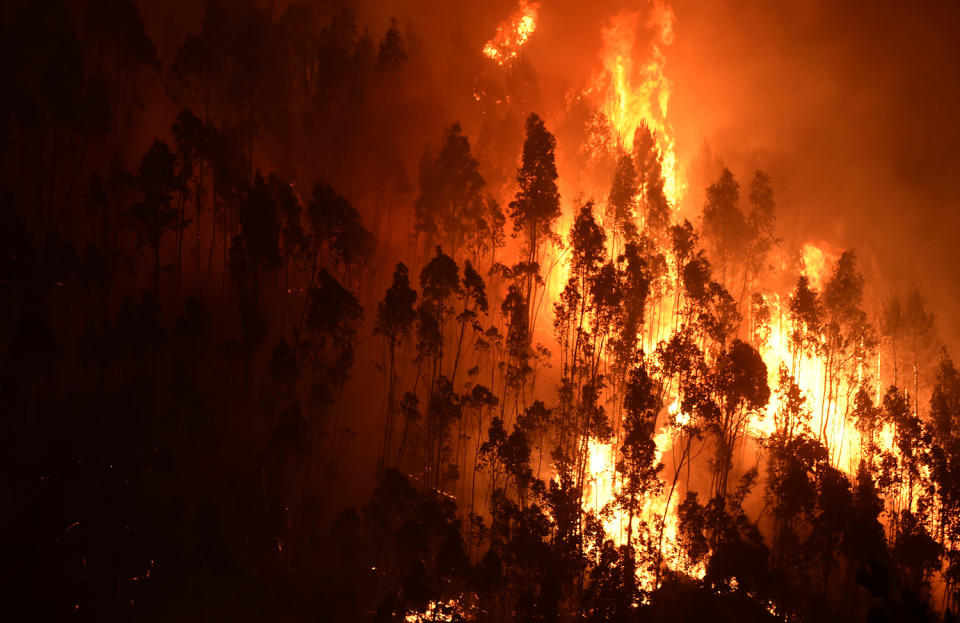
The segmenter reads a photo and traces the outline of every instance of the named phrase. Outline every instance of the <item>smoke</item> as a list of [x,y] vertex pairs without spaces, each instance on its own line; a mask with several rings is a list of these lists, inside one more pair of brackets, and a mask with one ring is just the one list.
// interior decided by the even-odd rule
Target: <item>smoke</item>
[[692,3],[681,0],[675,4],[677,38],[670,54],[668,71],[675,83],[674,120],[679,142],[687,154],[705,140],[719,158],[742,177],[758,166],[772,174],[776,188],[781,231],[792,238],[822,240],[840,248],[856,248],[866,265],[875,265],[874,282],[883,282],[881,297],[918,287],[937,313],[942,339],[957,353],[959,312],[954,295],[960,282],[960,265],[954,237],[960,229],[960,191],[951,176],[958,166],[956,109],[960,103],[959,70],[952,60],[958,9],[945,5],[925,6],[923,10],[893,2]]

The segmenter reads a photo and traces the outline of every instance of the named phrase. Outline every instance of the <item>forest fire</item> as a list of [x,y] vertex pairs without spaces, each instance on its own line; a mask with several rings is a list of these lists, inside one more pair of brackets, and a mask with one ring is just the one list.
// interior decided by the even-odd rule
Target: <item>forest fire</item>
[[[637,1],[560,4],[525,1],[495,11],[483,3],[205,2],[200,16],[174,3],[163,16],[131,0],[17,0],[2,18],[12,90],[0,135],[0,291],[3,295],[2,441],[6,583],[31,599],[35,618],[359,621],[822,621],[953,620],[960,600],[960,373],[953,361],[957,246],[943,231],[960,229],[957,186],[931,177],[953,171],[955,120],[938,118],[943,100],[915,116],[927,79],[900,57],[946,59],[938,46],[903,33],[923,32],[952,51],[949,19],[846,9]],[[952,57],[932,66],[955,73]],[[890,45],[892,61],[869,45]]]

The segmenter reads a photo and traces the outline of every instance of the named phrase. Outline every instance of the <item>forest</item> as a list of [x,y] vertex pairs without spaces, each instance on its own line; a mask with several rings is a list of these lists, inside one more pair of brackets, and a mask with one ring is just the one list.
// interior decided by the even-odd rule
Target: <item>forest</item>
[[960,373],[923,289],[886,287],[876,246],[844,247],[783,224],[804,207],[780,201],[780,184],[759,156],[747,165],[705,145],[698,154],[683,153],[667,106],[674,13],[664,2],[637,2],[605,21],[600,58],[592,78],[557,95],[526,53],[551,14],[537,2],[498,3],[482,40],[454,34],[459,50],[440,71],[431,27],[342,0],[215,0],[160,8],[132,0],[15,0],[2,9],[3,78],[0,199],[0,520],[6,607],[27,620],[437,621],[952,621],[960,599]]

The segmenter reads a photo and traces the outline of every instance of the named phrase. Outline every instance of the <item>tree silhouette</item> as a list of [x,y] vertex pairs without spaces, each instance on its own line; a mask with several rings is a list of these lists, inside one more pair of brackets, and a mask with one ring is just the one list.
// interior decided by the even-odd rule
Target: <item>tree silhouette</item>
[[624,441],[620,449],[622,457],[617,464],[617,469],[624,477],[626,482],[620,497],[624,498],[619,502],[627,508],[627,547],[631,548],[633,544],[634,525],[634,515],[645,497],[655,497],[663,486],[659,475],[664,466],[658,462],[656,454],[657,447],[653,439],[657,416],[662,406],[659,401],[658,393],[653,381],[641,365],[631,370],[624,397],[624,406],[626,413]]
[[242,284],[248,284],[255,299],[259,292],[260,277],[264,272],[278,270],[282,264],[280,245],[280,221],[275,199],[265,180],[258,173],[246,197],[239,207],[238,216],[240,231],[234,235],[230,251],[230,269],[235,279]]
[[721,356],[717,364],[716,377],[718,401],[720,408],[720,420],[712,424],[717,440],[716,473],[714,477],[714,494],[722,499],[727,491],[727,480],[732,464],[733,452],[738,440],[745,433],[744,428],[749,413],[756,413],[762,410],[769,400],[770,392],[767,382],[767,368],[760,355],[751,345],[735,339]]
[[555,161],[556,138],[546,129],[544,122],[533,112],[527,119],[522,161],[516,177],[518,188],[515,199],[510,203],[510,215],[514,222],[514,232],[516,236],[522,232],[524,236],[525,255],[524,298],[527,309],[528,329],[532,333],[534,322],[534,312],[533,301],[544,243],[551,238],[553,224],[560,215],[559,193],[556,182],[558,177]]
[[636,173],[631,156],[627,154],[623,154],[617,164],[609,196],[607,217],[625,243],[633,242],[638,234],[636,225],[634,221],[639,188]]
[[876,336],[862,308],[864,278],[857,270],[853,252],[844,252],[838,260],[833,276],[825,284],[821,298],[824,320],[821,346],[825,361],[823,382],[826,390],[821,407],[822,424],[819,436],[827,439],[832,404],[838,400],[839,383],[843,374],[853,375],[857,366],[866,359],[876,346]]
[[656,141],[653,132],[645,122],[636,129],[634,139],[634,159],[638,173],[638,178],[643,190],[644,208],[644,230],[652,239],[661,240],[664,236],[670,223],[670,208],[664,190],[665,182],[662,172],[662,157],[656,145]]
[[422,163],[420,177],[421,192],[415,206],[415,232],[425,234],[428,245],[438,240],[448,241],[455,250],[465,249],[468,245],[475,246],[480,242],[476,238],[485,207],[483,192],[485,182],[479,171],[479,162],[471,155],[469,139],[463,135],[459,122],[446,129],[440,149],[434,158]]
[[751,289],[752,282],[762,273],[768,255],[773,245],[777,243],[775,235],[775,207],[774,194],[770,177],[761,171],[756,171],[751,182],[749,197],[751,208],[746,217],[749,234],[749,240],[746,252],[743,283],[738,300],[738,304],[742,305],[746,292]]
[[379,302],[374,333],[382,336],[385,342],[389,364],[388,371],[387,411],[381,462],[384,466],[388,464],[390,442],[393,436],[393,420],[397,378],[396,349],[410,334],[417,316],[414,306],[417,298],[417,292],[410,287],[408,269],[403,263],[398,263],[395,269],[391,286],[387,290],[383,301]]
[[[178,232],[177,255],[178,284],[182,272],[183,256],[183,238],[187,223],[185,212],[186,196],[192,196],[194,204],[194,221],[197,230],[196,241],[196,255],[199,260],[201,215],[206,195],[204,183],[204,175],[211,148],[211,128],[200,119],[187,107],[180,111],[171,129],[177,146],[177,152],[181,160],[184,183],[181,194],[180,211],[180,227]],[[193,189],[189,188],[193,182]]]
[[312,369],[312,380],[316,392],[316,407],[321,415],[337,400],[335,393],[342,389],[354,361],[354,354],[358,331],[363,312],[355,296],[326,271],[322,270],[309,297],[310,305],[306,318],[304,338],[301,346]]
[[311,245],[313,257],[311,271],[317,271],[317,261],[332,267],[341,267],[345,274],[359,273],[360,269],[372,254],[375,242],[369,231],[364,227],[360,215],[349,202],[328,185],[317,183],[313,189],[311,202],[307,206],[308,218],[312,231]]
[[482,333],[482,328],[478,320],[481,314],[486,314],[489,310],[489,303],[487,297],[485,284],[481,276],[473,267],[470,261],[466,259],[464,266],[461,291],[461,300],[462,310],[457,314],[456,318],[459,325],[457,343],[451,375],[451,382],[456,383],[458,366],[460,362],[464,338],[468,323],[475,334]]
[[724,168],[716,182],[707,189],[705,204],[703,208],[704,234],[710,240],[714,259],[720,267],[721,283],[727,283],[728,277],[733,277],[727,272],[731,264],[741,260],[750,238],[748,222],[739,206],[740,188],[729,169]]
[[389,27],[380,43],[377,56],[378,68],[382,71],[396,71],[408,58],[408,53],[396,19],[391,18]]
[[799,364],[804,355],[812,354],[819,349],[819,339],[822,324],[821,313],[821,304],[818,292],[810,287],[810,282],[806,276],[800,276],[789,301],[789,314],[792,326],[790,337],[791,351],[792,355],[791,374],[797,377]]
[[161,264],[161,242],[165,233],[178,227],[178,211],[171,205],[174,193],[183,187],[184,181],[177,167],[177,157],[163,141],[156,141],[142,158],[134,183],[141,195],[141,200],[134,202],[130,207],[126,216],[128,220],[137,230],[141,245],[149,246],[154,257],[154,294],[159,297]]

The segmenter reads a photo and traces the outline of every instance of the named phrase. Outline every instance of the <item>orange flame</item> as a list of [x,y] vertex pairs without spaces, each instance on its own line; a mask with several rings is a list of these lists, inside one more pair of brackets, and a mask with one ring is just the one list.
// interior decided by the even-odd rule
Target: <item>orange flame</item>
[[[795,381],[806,398],[805,408],[810,412],[810,428],[816,437],[823,428],[824,437],[823,441],[829,449],[835,466],[850,475],[856,472],[856,453],[852,452],[860,442],[860,435],[851,418],[844,417],[856,388],[852,382],[842,378],[832,390],[825,383],[824,373],[827,361],[821,352],[807,352],[796,357]],[[790,322],[787,297],[773,294],[767,297],[771,310],[771,334],[768,342],[760,351],[768,369],[768,383],[772,390],[777,387],[779,366],[793,367],[794,355],[790,335],[794,328]],[[814,243],[805,243],[801,249],[801,274],[807,278],[811,288],[821,292],[838,255]],[[773,393],[766,412],[767,418],[761,422],[751,422],[751,429],[758,435],[774,432],[773,416],[779,405],[779,398]],[[829,393],[831,402],[829,410],[824,407]],[[862,380],[864,372],[860,370],[858,382]]]
[[510,62],[518,57],[520,49],[532,35],[536,28],[539,8],[539,3],[529,3],[525,0],[521,0],[518,10],[507,20],[503,22],[498,26],[496,35],[486,43],[483,49],[483,54],[500,65]]
[[[666,57],[664,49],[672,44],[674,37],[673,25],[675,17],[671,8],[659,0],[655,0],[652,11],[645,22],[641,23],[641,13],[637,11],[617,15],[603,32],[603,70],[589,91],[595,91],[603,98],[600,107],[608,118],[619,144],[626,150],[632,150],[635,130],[644,122],[653,132],[661,156],[666,195],[671,204],[676,205],[682,197],[685,188],[678,162],[672,128],[668,115],[672,84],[665,72]],[[634,51],[639,35],[642,30],[653,31],[653,36],[648,59],[644,64],[634,65]]]
[[802,248],[802,266],[801,273],[808,278],[811,286],[818,290],[822,289],[827,266],[835,261],[836,257],[828,254],[821,248],[811,243],[805,243]]

